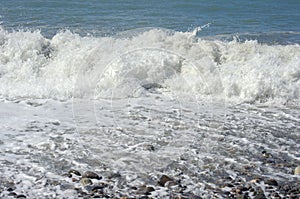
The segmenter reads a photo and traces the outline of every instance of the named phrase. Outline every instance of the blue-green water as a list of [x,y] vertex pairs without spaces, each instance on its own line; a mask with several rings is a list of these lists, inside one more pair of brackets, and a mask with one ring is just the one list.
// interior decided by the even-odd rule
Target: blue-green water
[[157,27],[166,28],[178,31],[187,31],[206,24],[210,24],[209,27],[200,32],[200,36],[232,34],[247,34],[262,40],[278,41],[287,40],[291,42],[299,43],[300,21],[300,1],[296,0],[267,0],[263,1],[259,0],[248,1],[244,0],[239,1],[235,0],[226,1],[218,0],[208,1],[200,0],[181,1],[177,0],[171,1],[134,1],[130,0],[122,1],[101,1],[91,0],[87,1],[79,0],[70,1],[52,0],[1,0],[0,14],[2,25],[6,30],[27,29],[40,29],[44,35],[49,36],[56,34],[58,30],[67,29],[82,34],[89,34],[98,35],[109,34],[131,29],[149,27]]

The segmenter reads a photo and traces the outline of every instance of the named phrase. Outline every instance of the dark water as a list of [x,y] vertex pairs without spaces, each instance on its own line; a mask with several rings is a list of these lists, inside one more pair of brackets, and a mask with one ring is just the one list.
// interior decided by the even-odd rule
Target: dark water
[[[92,0],[88,1],[74,0],[76,1],[40,0],[27,0],[29,1],[15,0],[10,1],[0,0],[0,20],[5,28],[10,30],[23,29],[40,29],[46,35],[54,35],[58,30],[65,29],[69,29],[77,33],[98,35],[109,34],[131,29],[149,27],[157,27],[166,28],[178,31],[187,31],[206,24],[210,24],[209,28],[204,29],[199,36],[231,34],[237,34],[252,33],[252,37],[255,32],[254,38],[260,40],[282,41],[282,40],[299,43],[300,19],[299,8],[300,10],[300,2],[296,0],[290,0],[286,1],[276,0],[258,1],[260,0],[248,1],[244,0],[240,1],[231,0],[225,2],[220,0],[208,1],[201,0],[183,1],[131,1],[100,1]],[[259,33],[264,33],[262,38]]]

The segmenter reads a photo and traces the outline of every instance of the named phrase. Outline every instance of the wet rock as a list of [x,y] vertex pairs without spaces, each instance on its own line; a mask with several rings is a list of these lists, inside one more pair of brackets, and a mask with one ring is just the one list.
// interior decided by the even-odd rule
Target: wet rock
[[203,199],[201,197],[192,193],[189,193],[187,197],[190,199]]
[[295,168],[294,174],[296,175],[300,175],[300,166],[299,166]]
[[12,192],[14,190],[10,188],[7,189],[8,192]]
[[173,181],[169,181],[165,183],[165,186],[169,188],[179,185],[175,182]]
[[260,193],[256,195],[253,199],[267,199],[265,195],[262,193]]
[[262,155],[266,158],[271,158],[273,156],[271,154],[265,151],[262,151]]
[[237,194],[238,193],[241,193],[249,190],[247,189],[249,188],[242,186],[238,186],[236,189]]
[[14,192],[11,192],[7,195],[10,196],[15,196],[18,195]]
[[103,189],[109,185],[103,183],[101,184],[96,185],[92,187],[91,186],[91,191],[95,193],[95,192],[103,194],[101,193],[103,193]]
[[259,183],[260,181],[260,179],[256,178],[249,181],[251,183]]
[[81,173],[79,171],[72,169],[68,171],[69,174],[73,174],[79,176],[81,176]]
[[20,198],[25,199],[26,197],[26,196],[22,194],[18,195],[17,194],[16,198],[19,198],[22,199]]
[[186,199],[188,198],[181,195],[177,195],[173,197],[175,198],[173,199]]
[[85,186],[93,184],[94,183],[90,180],[92,179],[86,178],[82,178],[80,181],[80,183],[84,186]]
[[274,179],[269,179],[265,181],[265,185],[266,184],[273,186],[278,186],[278,182]]
[[118,172],[114,173],[112,173],[106,178],[110,179],[114,178],[118,178],[122,177],[120,173]]
[[60,122],[59,121],[55,121],[51,123],[54,125],[57,126],[61,125],[60,124]]
[[82,178],[86,178],[95,179],[99,180],[103,178],[101,177],[97,174],[93,172],[89,171],[86,171],[82,176]]
[[147,90],[158,88],[162,88],[162,85],[161,85],[157,83],[148,83],[141,86],[143,87],[143,88]]
[[69,173],[65,173],[61,175],[65,177],[71,178],[73,176]]
[[146,144],[142,147],[146,150],[151,151],[155,151],[155,147],[153,145],[149,144]]
[[165,186],[166,183],[170,181],[173,181],[173,179],[166,175],[162,175],[159,180],[158,183],[160,186]]
[[237,199],[248,199],[249,197],[245,194],[238,194],[234,197]]
[[146,186],[144,185],[140,187],[137,192],[139,194],[146,195],[150,195],[151,193],[152,192],[156,190],[152,187],[150,186]]

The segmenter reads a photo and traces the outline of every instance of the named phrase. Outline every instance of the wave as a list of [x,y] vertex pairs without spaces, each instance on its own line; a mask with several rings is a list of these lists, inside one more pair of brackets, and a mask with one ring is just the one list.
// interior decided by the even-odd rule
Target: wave
[[298,44],[278,45],[262,44],[255,40],[237,40],[205,39],[197,36],[197,32],[202,28],[189,32],[178,32],[156,28],[131,31],[113,36],[101,37],[81,36],[67,30],[59,32],[51,38],[46,38],[38,31],[26,31],[22,30],[9,32],[0,27],[0,97],[9,99],[22,98],[38,98],[69,99],[73,97],[105,98],[112,97],[120,98],[145,95],[148,91],[158,91],[162,93],[171,93],[194,95],[198,97],[224,98],[228,101],[253,102],[279,101],[283,103],[300,100],[300,48]]

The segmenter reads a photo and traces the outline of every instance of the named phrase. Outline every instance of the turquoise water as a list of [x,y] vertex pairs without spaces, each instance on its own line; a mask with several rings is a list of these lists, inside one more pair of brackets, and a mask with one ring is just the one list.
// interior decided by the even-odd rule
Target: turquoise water
[[137,28],[152,27],[157,27],[166,28],[178,31],[188,31],[200,26],[210,24],[209,27],[201,31],[200,36],[232,34],[243,34],[257,39],[270,41],[274,40],[282,42],[282,40],[299,43],[300,21],[300,1],[296,0],[267,0],[263,1],[259,0],[248,1],[244,0],[240,1],[233,0],[227,1],[218,0],[208,1],[200,0],[181,1],[177,0],[171,1],[132,1],[128,0],[124,1],[101,1],[91,0],[87,1],[79,0],[71,1],[49,0],[29,0],[25,1],[21,0],[1,0],[0,14],[2,25],[6,30],[27,29],[40,29],[44,35],[49,36],[56,35],[57,31],[67,29],[81,34],[104,35]]

